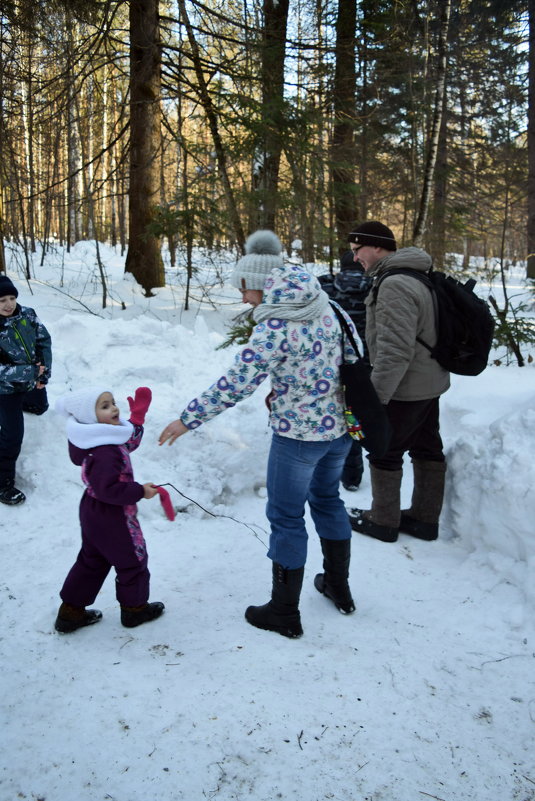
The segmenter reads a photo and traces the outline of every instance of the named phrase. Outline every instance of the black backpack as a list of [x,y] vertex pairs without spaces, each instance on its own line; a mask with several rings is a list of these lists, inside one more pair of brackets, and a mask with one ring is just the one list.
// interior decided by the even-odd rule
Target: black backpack
[[373,288],[373,296],[376,301],[379,286],[386,277],[395,274],[406,274],[419,280],[429,288],[432,294],[437,330],[437,341],[434,348],[417,336],[417,341],[429,350],[431,357],[436,359],[440,365],[450,372],[462,375],[477,376],[486,368],[493,339],[494,321],[487,304],[473,292],[476,280],[470,278],[464,284],[442,272],[431,270],[427,273],[418,272],[409,268],[395,268],[386,271],[380,276]]

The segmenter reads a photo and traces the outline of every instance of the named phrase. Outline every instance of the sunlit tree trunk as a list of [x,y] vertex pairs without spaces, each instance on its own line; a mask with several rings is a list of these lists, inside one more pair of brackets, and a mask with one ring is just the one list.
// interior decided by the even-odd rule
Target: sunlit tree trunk
[[76,114],[76,104],[74,68],[72,61],[72,55],[74,47],[73,32],[73,22],[68,12],[66,18],[67,26],[68,48],[67,81],[67,165],[68,172],[67,187],[67,251],[79,239],[81,232],[80,198],[79,183],[81,175],[81,157]]
[[36,252],[35,241],[35,188],[36,184],[35,177],[34,136],[35,135],[34,122],[33,67],[33,44],[30,37],[25,37],[26,41],[25,48],[26,74],[23,86],[25,101],[22,107],[24,131],[24,142],[26,177],[25,193],[27,197],[27,233],[29,240],[29,246],[32,253]]
[[262,228],[274,229],[278,202],[278,181],[284,129],[284,78],[286,43],[286,35],[289,0],[264,0],[263,8],[264,16],[264,25],[261,55],[262,129],[260,148],[256,155],[253,176],[253,189],[257,198],[256,209],[256,226]]
[[535,0],[529,0],[528,6],[529,10],[529,78],[528,101],[528,218],[527,243],[527,276],[535,280]]
[[148,228],[152,218],[153,207],[157,204],[159,189],[160,127],[160,76],[161,54],[159,31],[158,0],[130,0],[130,176],[129,199],[129,242],[125,270],[132,273],[148,296],[152,288],[165,285],[165,276],[159,238],[149,233]]
[[334,203],[335,221],[339,254],[347,249],[347,236],[354,225],[357,213],[356,204],[355,170],[356,156],[354,140],[355,124],[355,97],[356,85],[355,60],[356,0],[339,0],[336,27],[336,60],[334,77],[333,100],[334,122],[331,153],[332,163],[332,184]]
[[413,233],[413,244],[418,247],[423,246],[435,170],[444,103],[444,97],[446,86],[447,54],[447,40],[451,7],[451,0],[445,0],[442,6],[441,22],[438,37],[438,45],[436,82],[433,117],[428,144],[426,161],[419,209]]
[[440,270],[444,267],[446,248],[446,217],[448,182],[447,119],[446,98],[444,94],[444,103],[437,155],[433,196],[432,213],[432,222],[429,241],[429,247],[433,257],[434,266]]
[[[5,152],[4,131],[4,63],[3,50],[0,46],[0,157]],[[3,172],[0,171],[0,273],[5,273],[6,269],[5,253],[4,248],[4,227],[3,204]],[[4,28],[4,23],[0,16],[0,36],[3,40]]]
[[188,38],[192,53],[192,58],[198,83],[199,98],[207,117],[214,146],[221,180],[224,188],[231,224],[240,250],[244,252],[245,237],[228,171],[226,153],[219,130],[218,117],[210,96],[204,75],[199,51],[184,0],[178,0],[181,17],[187,32]]

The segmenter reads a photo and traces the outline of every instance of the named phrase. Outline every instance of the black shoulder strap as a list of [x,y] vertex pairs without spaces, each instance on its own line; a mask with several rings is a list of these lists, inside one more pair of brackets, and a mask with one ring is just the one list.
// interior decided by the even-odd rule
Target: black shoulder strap
[[359,359],[362,359],[360,352],[350,328],[344,316],[336,306],[331,301],[330,304],[339,322],[342,333],[342,358],[345,363],[344,350],[344,331],[347,336]]
[[433,292],[433,286],[428,275],[419,271],[409,268],[394,268],[387,270],[375,279],[372,290],[374,301],[376,301],[378,290],[381,284],[387,277],[398,274],[402,274],[407,275],[416,279],[423,283]]

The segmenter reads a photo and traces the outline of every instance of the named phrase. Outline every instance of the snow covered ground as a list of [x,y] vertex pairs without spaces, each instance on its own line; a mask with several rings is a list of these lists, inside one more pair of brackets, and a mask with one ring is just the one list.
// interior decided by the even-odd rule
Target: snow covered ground
[[[165,519],[157,499],[139,502],[139,515],[149,549],[153,600],[163,600],[167,609],[162,619],[129,631],[121,627],[111,576],[95,604],[105,614],[102,623],[63,637],[53,630],[59,589],[79,547],[78,503],[83,490],[78,470],[68,460],[63,420],[50,411],[43,418],[26,417],[26,436],[18,465],[19,487],[29,496],[24,506],[0,509],[3,573],[0,585],[3,743],[0,773],[0,801],[204,801],[293,799],[297,801],[533,801],[535,797],[535,368],[490,367],[478,378],[456,377],[442,402],[442,425],[449,466],[440,540],[425,544],[402,534],[395,545],[354,536],[351,578],[358,613],[345,618],[313,588],[312,579],[321,567],[320,547],[312,526],[301,608],[305,636],[295,641],[250,627],[242,618],[245,606],[269,599],[270,563],[266,558],[265,469],[270,437],[263,400],[267,388],[169,448],[156,443],[161,429],[232,360],[233,350],[218,351],[227,322],[240,308],[235,292],[217,280],[222,261],[205,259],[194,285],[191,310],[182,310],[183,276],[169,273],[169,285],[147,300],[131,277],[123,277],[123,258],[101,245],[113,303],[103,310],[93,246],[82,242],[69,254],[35,255],[34,278],[26,283],[20,253],[9,252],[8,274],[20,289],[19,301],[36,309],[53,336],[54,360],[50,402],[67,390],[89,384],[108,385],[126,413],[126,396],[142,384],[154,391],[143,443],[131,457],[138,482],[168,483],[178,514],[174,524]],[[359,492],[343,494],[348,504],[366,507],[370,500],[368,472]],[[404,501],[411,497],[410,463],[403,486]],[[511,282],[521,287],[521,272],[511,274]]]

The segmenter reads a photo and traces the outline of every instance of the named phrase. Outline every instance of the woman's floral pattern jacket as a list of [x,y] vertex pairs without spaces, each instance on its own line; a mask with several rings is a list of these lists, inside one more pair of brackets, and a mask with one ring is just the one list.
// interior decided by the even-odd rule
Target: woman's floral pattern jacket
[[[326,309],[317,319],[291,321],[284,318],[285,298],[294,310],[297,292],[303,291],[309,296],[323,292],[316,278],[300,267],[287,265],[272,272],[273,280],[269,279],[265,288],[263,303],[277,306],[281,316],[269,318],[256,326],[248,342],[235,357],[233,365],[211,387],[189,403],[181,416],[182,422],[190,429],[194,429],[250,395],[269,377],[271,381],[271,391],[268,398],[271,427],[275,433],[295,439],[310,441],[332,440],[347,433],[339,374],[339,367],[342,360],[340,326],[331,308],[327,304]],[[345,337],[346,361],[355,361],[356,354]],[[345,316],[354,333],[350,317]]]

